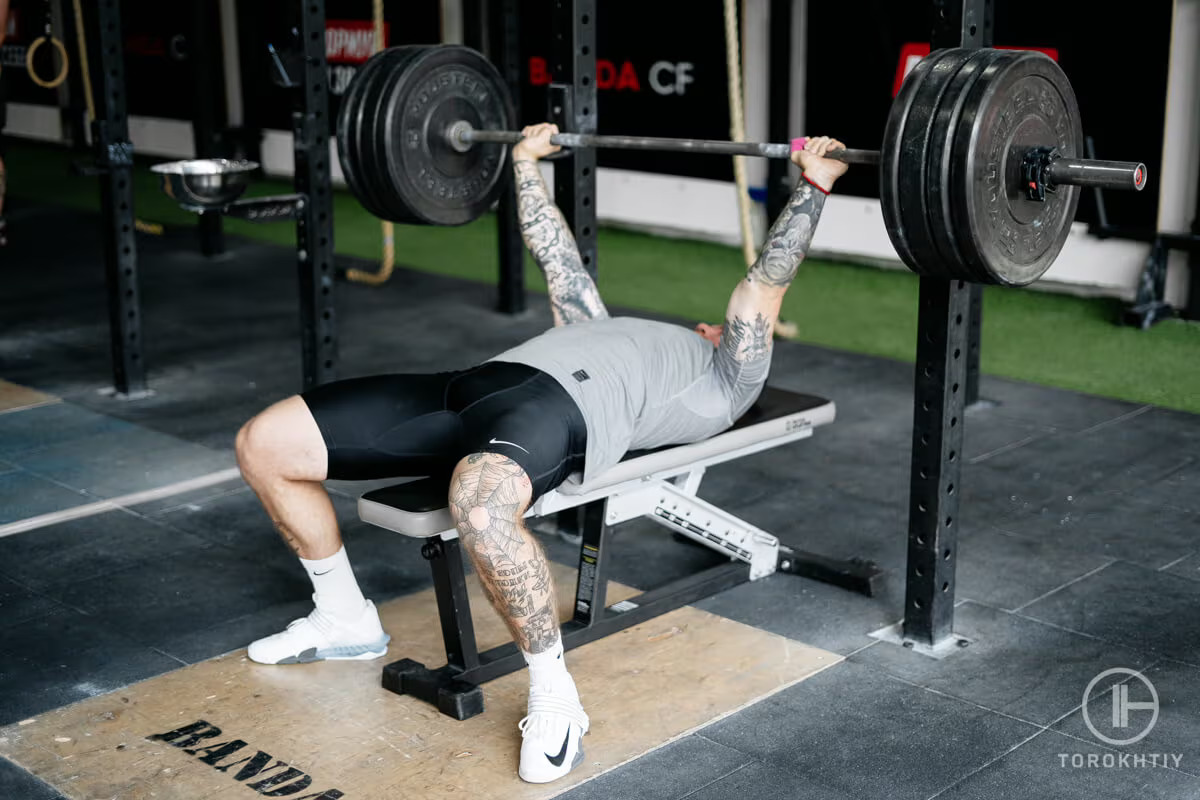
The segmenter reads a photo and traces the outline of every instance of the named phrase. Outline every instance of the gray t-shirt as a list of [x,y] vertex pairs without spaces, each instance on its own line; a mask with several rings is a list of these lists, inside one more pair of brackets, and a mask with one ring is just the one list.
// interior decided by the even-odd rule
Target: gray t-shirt
[[556,327],[489,360],[530,365],[554,377],[575,399],[588,428],[584,481],[589,481],[620,461],[627,451],[700,441],[730,427],[756,400],[766,380],[769,361],[763,358],[749,364],[735,361],[723,342],[719,349],[693,331],[679,325],[626,317],[620,317]]

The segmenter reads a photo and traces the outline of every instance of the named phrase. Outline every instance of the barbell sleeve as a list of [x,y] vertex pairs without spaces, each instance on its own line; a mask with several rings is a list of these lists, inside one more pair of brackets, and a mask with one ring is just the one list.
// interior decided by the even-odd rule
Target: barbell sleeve
[[[656,137],[643,137],[570,133],[561,133],[551,136],[550,143],[571,148],[585,147],[589,148],[643,150],[665,152],[702,153],[788,159],[792,150],[792,144],[745,142]],[[492,143],[515,144],[523,139],[521,132],[509,131],[477,130],[461,120],[447,127],[446,136],[452,148],[464,150],[476,143]],[[879,151],[846,149],[830,153],[829,157],[853,164],[879,164]]]
[[1147,176],[1146,166],[1142,163],[1060,157],[1050,162],[1046,169],[1046,176],[1050,185],[1072,185],[1105,189],[1131,190],[1140,191],[1145,187]]

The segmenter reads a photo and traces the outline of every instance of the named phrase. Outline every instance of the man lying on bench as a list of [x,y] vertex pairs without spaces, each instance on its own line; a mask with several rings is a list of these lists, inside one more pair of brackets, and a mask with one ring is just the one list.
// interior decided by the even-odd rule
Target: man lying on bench
[[528,782],[549,782],[567,773],[582,760],[581,738],[590,725],[565,664],[550,571],[540,547],[522,520],[531,503],[581,469],[587,481],[618,463],[626,451],[699,441],[729,428],[756,400],[766,380],[772,351],[772,334],[783,298],[811,241],[826,196],[847,165],[822,156],[843,145],[826,137],[813,138],[791,158],[804,169],[804,178],[771,230],[760,257],[732,292],[723,326],[699,324],[694,332],[678,325],[631,318],[610,318],[559,210],[551,203],[536,161],[559,149],[548,142],[556,127],[545,124],[529,127],[512,151],[523,239],[546,276],[556,327],[472,369],[438,374],[385,375],[334,382],[278,402],[249,421],[238,434],[236,446],[240,470],[313,582],[315,610],[282,632],[251,643],[248,657],[263,664],[293,664],[328,659],[372,659],[386,654],[388,640],[373,604],[362,596],[346,556],[324,479],[361,480],[403,476],[448,475],[449,510],[491,604],[505,621],[529,666],[530,688],[518,774]]

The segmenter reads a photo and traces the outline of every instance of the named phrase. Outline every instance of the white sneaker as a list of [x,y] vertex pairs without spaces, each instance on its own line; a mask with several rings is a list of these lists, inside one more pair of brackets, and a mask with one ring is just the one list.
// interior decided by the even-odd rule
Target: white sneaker
[[584,711],[572,684],[570,694],[531,690],[527,706],[528,714],[519,724],[523,737],[518,774],[522,780],[532,783],[546,783],[561,778],[583,761],[582,737],[589,729],[589,719]]
[[330,616],[317,608],[306,617],[292,621],[284,631],[255,641],[248,646],[247,655],[253,661],[265,664],[289,664],[306,663],[323,660],[368,660],[380,657],[386,653],[390,636],[383,631],[376,608],[371,601],[366,601],[358,620],[348,621]]

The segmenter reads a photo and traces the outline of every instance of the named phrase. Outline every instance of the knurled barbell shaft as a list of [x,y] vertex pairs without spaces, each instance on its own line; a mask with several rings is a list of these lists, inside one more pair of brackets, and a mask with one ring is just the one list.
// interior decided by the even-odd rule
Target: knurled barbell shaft
[[[567,147],[644,150],[670,152],[700,153],[788,159],[791,152],[791,144],[744,142],[655,137],[642,137],[569,133],[558,133],[550,138],[552,144]],[[457,142],[467,144],[484,142],[514,144],[522,140],[522,133],[513,131],[476,130],[464,125],[452,125],[446,130],[452,146]],[[833,158],[852,164],[879,164],[879,151],[845,149],[829,154]]]

